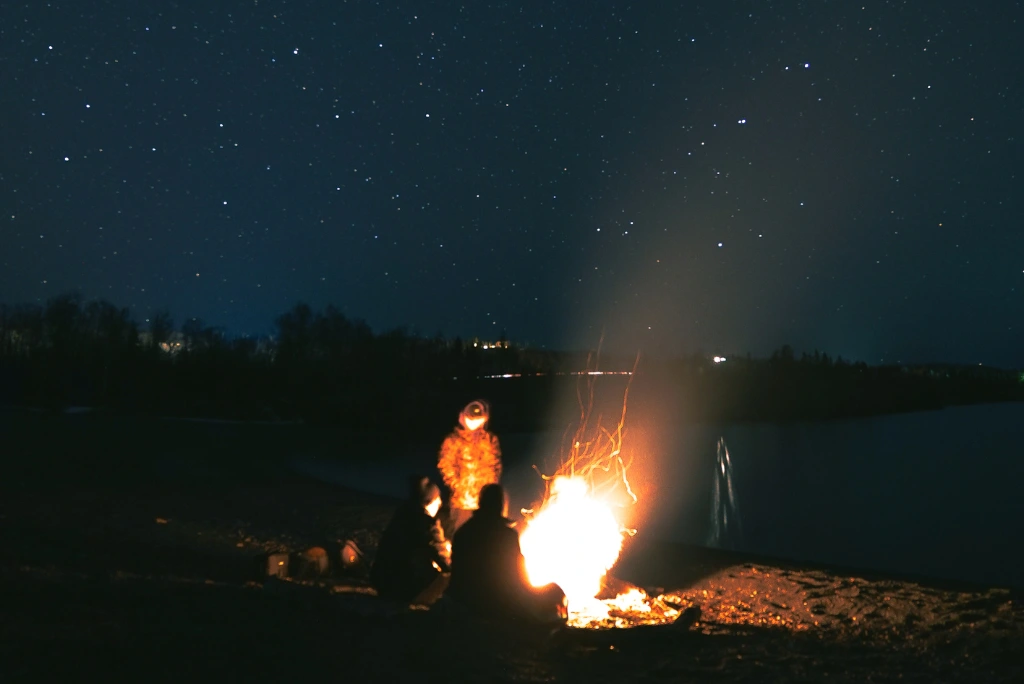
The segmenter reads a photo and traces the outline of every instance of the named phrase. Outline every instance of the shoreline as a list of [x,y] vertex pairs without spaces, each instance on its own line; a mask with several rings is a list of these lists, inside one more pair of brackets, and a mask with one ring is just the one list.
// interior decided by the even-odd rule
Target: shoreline
[[[902,458],[903,452],[877,440],[881,424],[860,439],[856,450],[833,449],[839,474],[885,472],[891,475],[879,488],[888,497],[887,508],[876,509],[857,497],[858,487],[873,483],[831,485],[841,500],[822,512],[845,525],[871,525],[846,548],[825,525],[793,517],[801,506],[813,513],[815,504],[782,478],[814,486],[830,473],[811,447],[800,453],[761,451],[785,434],[771,427],[761,432],[735,428],[729,431],[729,447],[738,455],[767,456],[747,459],[748,487],[740,482],[740,505],[749,521],[747,552],[767,563],[795,563],[835,570],[852,569],[861,574],[898,576],[912,582],[938,580],[965,586],[1005,586],[1024,589],[1017,550],[998,536],[1000,527],[977,528],[984,537],[970,536],[970,529],[990,519],[1006,520],[1005,535],[1012,536],[1019,503],[1001,493],[1007,486],[977,485],[985,482],[968,461],[955,473],[949,466],[935,493],[921,486],[917,473],[928,458],[915,465]],[[434,468],[434,449],[444,435],[408,436],[402,445],[375,433],[362,434],[298,425],[216,423],[84,414],[51,417],[7,415],[3,428],[8,438],[6,477],[15,481],[46,476],[47,486],[151,477],[176,482],[217,480],[223,473],[307,467],[304,472],[321,480],[400,497],[403,476],[392,477],[391,470],[415,471]],[[713,473],[690,456],[706,446],[700,440],[718,432],[713,429],[685,444],[659,445],[653,453],[681,453],[685,457],[656,464],[658,478],[642,473],[648,490],[635,513],[643,523],[625,523],[640,530],[640,537],[701,548],[705,481]],[[560,432],[505,434],[504,441],[514,509],[529,505],[536,478],[529,463],[559,443]],[[846,432],[814,427],[790,440],[789,448],[814,439],[819,447],[850,438]],[[935,503],[950,495],[965,496],[992,511],[987,518],[972,507],[969,512]],[[879,457],[872,464],[859,460],[860,449],[885,451],[895,468]],[[943,533],[953,532],[950,562],[940,562]],[[942,524],[941,533],[916,523],[911,511]],[[903,555],[895,562],[873,548],[876,540]],[[787,508],[776,508],[771,493],[798,498]],[[890,528],[883,511],[899,515],[898,525]],[[908,536],[910,530],[924,531],[931,542]],[[679,483],[674,491],[664,490],[663,478]],[[953,450],[939,457],[935,464],[949,463]],[[912,496],[912,508],[900,509],[904,496]],[[898,424],[885,423],[885,435]],[[642,445],[645,438],[642,428],[636,435]],[[780,537],[781,531],[805,536]],[[975,487],[964,493],[961,482]],[[928,445],[913,443],[930,454]],[[974,497],[994,494],[984,502]],[[687,430],[690,438],[702,432]],[[1011,473],[1021,468],[1010,463]]]
[[[27,414],[44,418],[84,418],[131,419],[231,426],[265,426],[298,427],[329,431],[356,431],[355,425],[329,420],[309,420],[303,417],[289,418],[245,418],[218,416],[211,413],[198,412],[194,415],[168,413],[163,411],[135,410],[119,405],[62,405],[0,404],[0,414]],[[1024,404],[1024,398],[987,399],[872,410],[856,411],[823,415],[791,415],[756,418],[740,415],[702,416],[668,422],[671,427],[686,427],[727,425],[744,426],[777,425],[820,425],[881,418],[934,413],[965,408]],[[565,430],[564,421],[550,420],[512,425],[503,432],[514,434]],[[575,420],[576,412],[565,413],[566,420]]]
[[[39,479],[0,483],[0,528],[8,542],[0,551],[0,599],[13,615],[0,632],[9,672],[21,678],[123,674],[139,666],[155,681],[245,673],[264,680],[273,672],[322,676],[345,670],[368,682],[445,673],[446,681],[571,681],[584,676],[599,683],[688,678],[714,682],[897,679],[916,681],[1021,681],[1024,666],[1024,611],[1016,594],[1003,589],[925,583],[728,552],[646,542],[629,544],[612,574],[636,585],[661,589],[681,605],[698,604],[702,618],[690,631],[662,627],[576,632],[568,643],[540,643],[531,636],[475,630],[473,634],[430,613],[389,606],[372,596],[360,577],[335,577],[328,582],[255,581],[254,564],[259,555],[277,549],[297,550],[355,539],[369,559],[397,500],[331,485],[270,466],[242,471],[226,468],[199,481],[190,478],[185,467],[177,476],[136,475],[119,482],[96,481],[49,488]],[[478,649],[450,649],[469,637]],[[43,659],[59,648],[67,659]],[[181,660],[167,658],[177,651],[190,654]]]

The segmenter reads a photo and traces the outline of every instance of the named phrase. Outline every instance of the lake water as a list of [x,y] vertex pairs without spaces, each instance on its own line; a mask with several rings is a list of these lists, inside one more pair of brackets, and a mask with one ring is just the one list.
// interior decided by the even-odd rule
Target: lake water
[[[628,427],[624,451],[634,452],[630,478],[640,501],[620,511],[624,521],[645,537],[708,545],[713,524],[713,494],[722,479],[716,452],[720,438],[728,448],[734,497],[727,511],[731,517],[717,545],[769,556],[1004,585],[1024,586],[1024,416],[1024,403],[958,407],[945,410],[818,423],[657,426]],[[561,452],[562,433],[500,435],[507,469],[502,481],[510,491],[514,511],[535,501],[544,486],[532,464],[549,471]],[[388,494],[401,495],[405,474],[414,470],[436,475],[432,448],[410,451],[403,463],[354,466],[322,461],[302,461],[296,467],[322,478]]]

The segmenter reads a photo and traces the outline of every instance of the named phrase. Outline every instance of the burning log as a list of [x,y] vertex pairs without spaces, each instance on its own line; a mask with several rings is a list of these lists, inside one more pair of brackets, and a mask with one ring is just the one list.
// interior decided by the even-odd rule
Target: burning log
[[606,600],[613,599],[617,596],[636,590],[644,591],[638,586],[610,575],[605,575],[602,579],[600,592],[594,597],[600,600]]

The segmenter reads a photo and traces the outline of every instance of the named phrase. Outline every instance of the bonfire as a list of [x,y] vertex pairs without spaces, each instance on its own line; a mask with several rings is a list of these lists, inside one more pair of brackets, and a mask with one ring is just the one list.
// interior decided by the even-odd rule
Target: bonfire
[[588,402],[579,394],[581,417],[568,453],[555,473],[541,476],[546,482],[545,495],[539,505],[522,511],[527,521],[520,540],[530,581],[535,587],[557,582],[568,598],[569,625],[579,627],[615,627],[672,622],[678,615],[678,611],[638,587],[614,581],[607,574],[619,558],[626,537],[637,533],[621,524],[614,512],[624,502],[635,505],[637,498],[627,477],[628,465],[622,458],[622,445],[630,380],[624,392],[621,415],[614,431],[603,427],[599,416],[592,428],[588,426],[593,405],[593,382],[588,372]]

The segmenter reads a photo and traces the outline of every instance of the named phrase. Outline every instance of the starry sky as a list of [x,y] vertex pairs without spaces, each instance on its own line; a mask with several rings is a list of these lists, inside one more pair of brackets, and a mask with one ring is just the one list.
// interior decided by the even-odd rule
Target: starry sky
[[140,323],[165,306],[179,323],[193,315],[232,334],[270,333],[274,318],[298,302],[335,306],[379,331],[403,325],[421,333],[496,338],[504,329],[513,341],[563,348],[594,345],[603,333],[608,347],[662,353],[768,353],[784,343],[871,363],[937,361],[1024,366],[1024,240],[1020,128],[1024,112],[1021,2],[876,1],[512,2],[316,1],[22,2],[0,7],[0,302],[35,303],[72,290],[130,308]]

